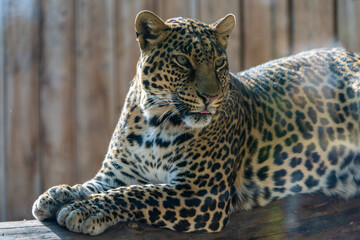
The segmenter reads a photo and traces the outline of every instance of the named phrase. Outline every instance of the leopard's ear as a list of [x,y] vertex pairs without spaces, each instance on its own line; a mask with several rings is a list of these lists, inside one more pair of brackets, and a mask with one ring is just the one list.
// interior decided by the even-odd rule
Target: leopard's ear
[[135,23],[135,27],[137,39],[142,50],[146,50],[151,49],[151,47],[163,40],[166,35],[165,30],[169,28],[163,21],[163,20],[153,13],[149,11],[141,11],[136,17]]
[[228,15],[212,24],[211,25],[215,31],[219,34],[219,40],[221,44],[224,48],[226,48],[228,44],[229,37],[234,28],[236,21],[235,16],[232,14],[228,14]]

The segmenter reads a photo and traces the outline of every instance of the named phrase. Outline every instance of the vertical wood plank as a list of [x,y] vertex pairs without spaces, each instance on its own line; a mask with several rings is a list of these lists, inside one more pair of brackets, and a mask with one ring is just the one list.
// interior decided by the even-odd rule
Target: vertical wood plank
[[360,0],[337,0],[337,21],[338,37],[341,45],[342,45],[349,50],[357,52],[360,52]]
[[6,47],[5,51],[6,61],[5,73],[6,77],[6,90],[7,95],[6,104],[7,113],[6,118],[7,127],[6,131],[7,153],[6,158],[8,167],[7,172],[8,179],[7,183],[8,207],[9,211],[8,220],[18,220],[31,217],[31,208],[33,201],[40,195],[39,170],[39,96],[38,92],[39,84],[38,78],[39,64],[39,36],[38,38],[40,6],[39,1],[35,0],[17,0],[19,1],[6,0],[7,15],[5,20],[6,24],[5,28],[5,41]]
[[272,38],[272,44],[273,42],[272,51],[272,58],[279,58],[284,57],[290,55],[290,36],[289,31],[290,27],[289,10],[289,0],[272,0],[271,11]]
[[74,93],[75,89],[74,48],[74,0],[46,0],[42,1],[43,23],[43,70],[41,90],[41,133],[42,131],[41,160],[43,181],[42,182],[45,189],[55,185],[64,183],[71,184],[75,183],[75,120],[75,107],[74,103],[75,99]]
[[228,59],[229,59],[230,71],[238,72],[241,68],[241,53],[242,55],[241,46],[241,25],[240,21],[241,17],[241,6],[240,1],[228,0],[218,1],[214,0],[208,1],[210,0],[200,0],[199,5],[200,19],[204,22],[210,24],[224,17],[228,14],[231,13],[236,16],[237,22],[235,27],[230,37],[230,41],[227,49]]
[[290,22],[288,9],[289,7],[287,0],[273,0],[269,1],[257,0],[243,0],[243,37],[244,41],[243,46],[243,57],[244,61],[243,66],[246,69],[261,64],[270,60],[288,55],[290,51],[290,45],[289,26]]
[[271,20],[271,1],[253,0],[243,0],[243,24],[244,28],[243,32],[244,46],[244,69],[266,62],[272,58],[272,43]]
[[134,25],[136,16],[140,11],[145,10],[155,11],[155,2],[151,0],[144,1],[142,0],[120,0],[116,1],[115,10],[115,22],[114,33],[116,49],[116,55],[114,56],[115,80],[116,87],[114,89],[116,98],[115,121],[118,120],[125,98],[129,88],[129,83],[135,75],[136,71],[136,65],[140,55],[140,51],[136,39],[135,29]]
[[80,0],[76,2],[76,140],[77,152],[76,156],[77,164],[77,181],[82,182],[94,176],[100,167],[106,153],[107,147],[114,127],[113,122],[111,104],[114,97],[113,86],[114,77],[113,60],[114,45],[112,32],[113,26],[111,26],[113,14],[114,2],[111,0],[102,1],[94,0]]
[[298,1],[292,0],[292,9],[291,9],[293,16],[292,26],[293,52],[295,53],[306,50],[314,48],[323,47],[329,47],[333,46],[335,42],[334,9],[334,1],[324,0],[316,0],[318,1],[308,0]]
[[7,213],[6,202],[7,198],[6,185],[6,176],[5,149],[6,151],[5,142],[5,128],[6,130],[5,123],[5,84],[4,63],[5,65],[4,56],[4,48],[5,50],[4,35],[5,30],[4,28],[5,8],[5,4],[2,0],[0,3],[0,194],[0,221],[5,221],[7,217]]
[[179,17],[190,18],[193,13],[190,8],[192,5],[191,0],[170,0],[172,1],[164,0],[158,0],[157,3],[157,12],[158,14],[164,21],[170,18]]

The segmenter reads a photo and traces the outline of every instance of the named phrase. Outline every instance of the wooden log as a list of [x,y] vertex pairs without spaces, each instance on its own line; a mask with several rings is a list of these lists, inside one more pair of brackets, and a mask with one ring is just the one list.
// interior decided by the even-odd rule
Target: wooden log
[[306,50],[322,47],[331,47],[335,45],[335,39],[334,2],[327,0],[319,0],[315,1],[311,0],[304,0],[302,1],[292,1],[292,6],[291,10],[293,18],[291,29],[292,29],[292,52],[297,53]]
[[337,0],[337,23],[338,37],[341,45],[351,51],[360,52],[360,13],[359,15],[360,9],[360,0],[355,1],[351,0]]
[[6,129],[5,122],[5,79],[4,64],[5,66],[4,55],[5,47],[4,36],[5,28],[4,30],[5,6],[5,2],[1,0],[0,5],[0,134],[0,192],[0,208],[0,221],[5,221],[7,217],[6,218],[7,212],[7,207],[6,200],[7,202],[6,179],[6,162],[5,155],[6,157],[5,149],[6,151],[5,142],[5,133]]
[[40,104],[41,108],[41,128],[42,144],[41,148],[42,182],[43,191],[48,188],[60,184],[75,184],[75,178],[76,174],[75,169],[75,104],[75,71],[74,34],[75,28],[74,23],[74,0],[68,0],[63,1],[53,0],[46,0],[42,2],[43,24],[43,66]]
[[6,113],[5,120],[6,124],[5,139],[6,144],[7,186],[7,208],[12,210],[8,212],[8,219],[18,219],[31,216],[31,208],[33,201],[37,198],[40,193],[39,138],[39,78],[40,40],[38,35],[39,29],[39,23],[40,5],[38,0],[19,0],[17,1],[7,0],[2,2],[6,6],[5,31],[5,71]]
[[113,130],[115,126],[113,112],[115,99],[114,84],[115,79],[114,74],[113,55],[114,51],[113,24],[113,19],[114,0],[99,1],[95,0],[80,0],[76,2],[76,32],[76,108],[76,160],[77,182],[82,182],[93,177],[100,167],[106,153],[108,144]]
[[230,37],[230,41],[227,49],[228,59],[229,59],[230,71],[236,72],[240,71],[241,67],[241,58],[242,52],[241,45],[242,47],[241,37],[241,6],[239,1],[225,0],[221,1],[211,0],[212,1],[204,0],[200,0],[199,5],[199,12],[200,10],[199,18],[202,21],[210,24],[217,21],[219,19],[224,17],[228,14],[231,13],[235,15],[237,19],[237,23]]
[[[300,195],[277,201],[266,206],[247,211],[238,211],[231,216],[230,221],[224,230],[219,233],[204,234],[183,233],[152,227],[139,223],[130,223],[118,224],[112,227],[102,234],[97,236],[91,237],[91,239],[123,239],[130,240],[147,239],[151,240],[166,239],[199,239],[203,240],[222,239],[336,239],[357,239],[360,235],[360,225],[359,221],[360,213],[360,204],[359,199],[345,200],[334,198],[328,198],[322,195]],[[52,221],[40,222],[34,221],[10,222],[6,222],[0,223],[0,239],[76,239],[80,240],[85,239],[89,239],[89,236],[69,232]]]

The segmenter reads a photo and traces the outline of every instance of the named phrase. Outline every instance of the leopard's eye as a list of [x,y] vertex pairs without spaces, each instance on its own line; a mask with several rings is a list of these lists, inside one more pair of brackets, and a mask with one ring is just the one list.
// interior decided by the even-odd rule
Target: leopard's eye
[[218,58],[215,62],[215,66],[216,68],[220,68],[223,67],[226,61],[226,60],[223,56],[222,58]]
[[182,55],[177,55],[176,57],[175,55],[175,60],[180,66],[188,68],[191,66],[189,59],[186,56]]

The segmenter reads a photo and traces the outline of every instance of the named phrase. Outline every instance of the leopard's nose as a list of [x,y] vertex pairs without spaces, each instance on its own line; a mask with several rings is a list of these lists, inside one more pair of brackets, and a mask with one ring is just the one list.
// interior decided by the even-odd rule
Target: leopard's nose
[[197,92],[197,93],[207,106],[209,104],[212,102],[216,99],[218,95],[210,95],[205,93],[199,92]]

